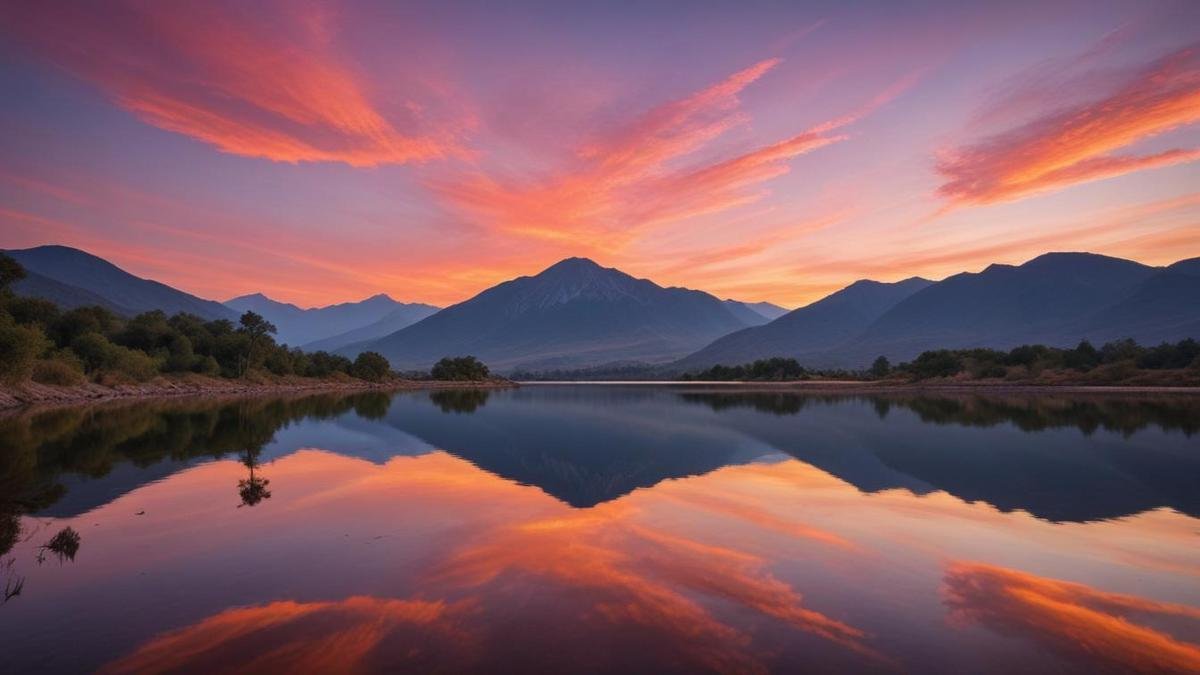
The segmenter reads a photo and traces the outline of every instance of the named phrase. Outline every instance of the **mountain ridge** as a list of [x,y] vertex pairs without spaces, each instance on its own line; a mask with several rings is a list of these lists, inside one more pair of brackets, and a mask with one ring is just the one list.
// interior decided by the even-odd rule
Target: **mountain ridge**
[[714,338],[745,326],[718,298],[704,292],[676,287],[664,287],[576,256],[559,261],[535,275],[518,277],[501,283],[384,338],[343,348],[342,354],[365,350],[379,351],[399,369],[426,368],[444,355],[473,354],[499,369],[572,366],[577,367],[625,359],[667,362]]

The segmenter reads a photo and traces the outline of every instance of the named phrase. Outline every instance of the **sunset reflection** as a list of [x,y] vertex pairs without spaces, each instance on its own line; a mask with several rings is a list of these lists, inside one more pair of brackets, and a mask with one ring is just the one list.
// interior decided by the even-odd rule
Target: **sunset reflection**
[[[935,640],[950,662],[972,658],[997,635],[1022,637],[1017,653],[1030,648],[1072,663],[1098,662],[1129,669],[1184,671],[1200,667],[1200,648],[1166,625],[1200,620],[1190,598],[1173,604],[1100,590],[1106,586],[1057,581],[1008,569],[1015,559],[1061,570],[1077,566],[1087,580],[1148,573],[1180,590],[1195,585],[1194,520],[1164,509],[1110,522],[1057,524],[937,492],[922,496],[903,489],[869,494],[815,467],[793,459],[725,466],[702,475],[667,480],[588,508],[575,508],[535,487],[511,482],[442,451],[375,462],[307,448],[262,464],[276,494],[253,509],[237,508],[224,495],[247,467],[235,458],[195,466],[132,491],[80,517],[47,520],[47,527],[70,526],[89,533],[88,554],[63,575],[43,566],[29,569],[29,585],[43,603],[93,615],[129,632],[122,652],[105,659],[107,672],[216,672],[477,670],[496,658],[520,670],[653,670],[657,672],[765,672],[817,663],[854,672],[912,670]],[[148,583],[185,597],[183,614],[164,613],[150,591],[111,605],[106,584]],[[990,628],[944,643],[945,621]]]
[[190,627],[158,637],[129,656],[107,666],[102,672],[113,674],[123,673],[206,672],[292,672],[331,673],[358,672],[369,664],[376,668],[400,668],[412,672],[459,663],[465,666],[470,640],[455,626],[455,617],[462,610],[439,602],[384,600],[366,597],[352,597],[342,601],[304,603],[281,601],[258,607],[230,609]]
[[960,619],[981,623],[1000,632],[1039,642],[1072,658],[1097,665],[1138,672],[1200,672],[1200,644],[1180,640],[1159,627],[1168,619],[1200,621],[1200,609],[1175,603],[1156,601],[1132,595],[1103,592],[1086,585],[1046,578],[1015,570],[980,563],[956,562],[948,567],[945,583],[946,603]]

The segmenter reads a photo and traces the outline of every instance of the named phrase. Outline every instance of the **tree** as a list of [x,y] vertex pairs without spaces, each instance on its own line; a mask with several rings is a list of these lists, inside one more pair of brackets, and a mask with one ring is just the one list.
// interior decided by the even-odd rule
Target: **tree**
[[238,492],[241,499],[241,505],[253,507],[264,500],[271,498],[271,492],[269,488],[270,480],[256,475],[255,470],[258,465],[258,458],[261,448],[247,448],[243,453],[243,463],[249,470],[249,476],[245,479],[238,479]]
[[51,343],[37,326],[27,326],[17,325],[8,315],[0,315],[0,380],[14,382],[28,378],[37,359],[51,347]]
[[880,355],[873,363],[869,371],[872,377],[877,378],[883,378],[890,374],[891,370],[891,365],[886,356]]
[[1072,350],[1065,351],[1063,355],[1063,363],[1066,367],[1076,369],[1082,371],[1087,371],[1097,366],[1100,362],[1100,353],[1090,342],[1085,339],[1080,342],[1077,347]]
[[6,254],[0,252],[0,291],[9,290],[9,287],[16,282],[26,277],[26,271],[18,262]]
[[947,377],[952,376],[962,371],[963,365],[961,357],[952,350],[932,350],[921,353],[912,363],[910,367],[918,379],[922,379],[934,377]]
[[277,332],[276,327],[259,314],[248,310],[240,318],[240,327],[238,331],[249,337],[245,355],[241,370],[240,375],[245,376],[251,364],[255,347]]
[[489,368],[473,356],[465,356],[461,357],[446,357],[437,362],[431,370],[431,377],[436,380],[457,381],[477,381],[486,380],[490,375]]
[[390,363],[379,352],[367,351],[359,354],[352,365],[350,374],[357,378],[372,382],[379,382],[386,378],[390,372]]

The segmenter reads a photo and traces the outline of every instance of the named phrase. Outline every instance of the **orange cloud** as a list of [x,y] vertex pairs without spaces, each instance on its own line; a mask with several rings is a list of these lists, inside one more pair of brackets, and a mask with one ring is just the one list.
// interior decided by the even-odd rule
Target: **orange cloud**
[[953,205],[982,204],[1010,201],[1076,184],[1146,169],[1193,161],[1200,158],[1200,149],[1175,149],[1151,155],[1114,156],[1114,151],[1200,120],[1200,58],[1196,45],[1171,53],[1133,75],[1122,87],[1106,96],[1037,118],[1017,128],[948,153],[936,167],[946,180],[937,192]]
[[[2,15],[12,31],[62,67],[99,88],[113,100],[149,124],[198,139],[228,153],[285,162],[340,162],[359,167],[423,161],[461,153],[455,134],[467,120],[441,121],[445,110],[421,112],[434,100],[411,101],[390,118],[373,103],[367,85],[331,48],[329,17],[311,6],[285,5],[286,11],[267,19],[240,8],[207,3],[184,6],[174,3],[140,3],[51,5],[32,2],[8,4]],[[409,78],[414,97],[434,95],[423,74]]]
[[825,133],[852,120],[848,119],[734,156],[681,168],[677,164],[745,121],[738,98],[739,93],[778,65],[779,59],[766,59],[703,90],[656,107],[615,132],[586,141],[577,150],[570,165],[541,176],[505,177],[481,170],[449,175],[430,181],[430,187],[453,208],[504,233],[570,244],[575,252],[619,250],[644,229],[726,210],[755,201],[763,195],[754,188],[789,171],[788,160],[846,138]]
[[1140,615],[1156,617],[1156,627],[1164,619],[1200,619],[1200,609],[1128,595],[1102,592],[1085,585],[1040,577],[1020,571],[974,562],[956,562],[949,566],[945,578],[945,600],[958,618],[978,622],[1000,632],[1016,635],[1039,642],[1069,658],[1092,664],[1134,672],[1200,672],[1200,645],[1179,640],[1160,629],[1134,623],[1130,617]]
[[205,672],[287,672],[338,673],[365,671],[368,666],[413,669],[446,667],[455,663],[464,668],[470,661],[470,640],[453,622],[463,608],[438,602],[353,597],[337,602],[308,602],[280,601],[261,606],[230,609],[188,627],[159,636],[127,656],[105,666],[100,672],[114,674],[128,673]]

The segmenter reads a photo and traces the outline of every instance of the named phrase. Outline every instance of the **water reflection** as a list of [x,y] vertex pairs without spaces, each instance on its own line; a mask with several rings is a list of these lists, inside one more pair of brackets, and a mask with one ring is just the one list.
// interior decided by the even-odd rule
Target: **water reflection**
[[[492,394],[482,390],[459,389],[395,396],[379,393],[222,401],[141,403],[65,409],[0,418],[0,554],[18,537],[16,516],[26,512],[60,516],[84,512],[142,484],[204,461],[237,454],[249,471],[237,481],[243,504],[256,504],[269,495],[268,480],[259,475],[262,452],[278,455],[296,449],[271,447],[281,431],[290,429],[301,435],[323,432],[336,451],[364,456],[363,438],[374,439],[374,461],[382,461],[418,440],[416,452],[445,449],[493,473],[540,488],[574,507],[589,507],[668,479],[694,475],[780,451],[819,467],[868,492],[902,487],[921,494],[940,489],[965,499],[985,501],[1005,510],[1025,510],[1050,520],[1090,520],[1122,516],[1164,506],[1200,516],[1200,460],[1192,437],[1200,424],[1200,405],[1193,397],[1039,397],[819,396],[781,393],[632,389],[536,388]],[[353,430],[356,443],[338,443]],[[705,414],[679,401],[715,412]]]
[[[112,405],[0,419],[4,552],[22,586],[0,610],[0,646],[15,672],[315,671],[482,671],[501,662],[511,671],[656,672],[1092,672],[1101,669],[1189,672],[1200,664],[1200,548],[1196,544],[1197,443],[1186,417],[1197,409],[1191,399],[812,397],[661,388],[539,387],[481,395],[464,390],[431,393]],[[68,529],[87,542],[61,565],[30,565],[40,549]],[[65,630],[73,636],[70,650],[58,644]]]
[[1153,624],[1161,623],[1178,628],[1188,620],[1200,620],[1200,608],[1169,602],[1156,601],[1127,594],[1101,592],[1086,585],[1045,578],[1015,570],[980,563],[958,562],[949,566],[945,579],[946,603],[960,620],[979,622],[999,631],[1043,644],[1070,659],[1089,667],[1099,666],[1119,672],[1200,672],[1200,646],[1179,639]]

